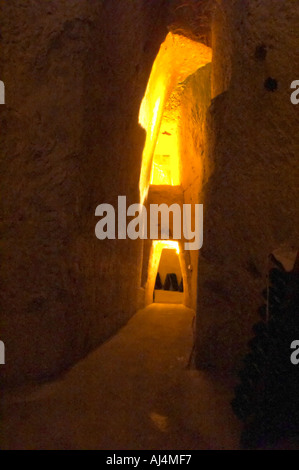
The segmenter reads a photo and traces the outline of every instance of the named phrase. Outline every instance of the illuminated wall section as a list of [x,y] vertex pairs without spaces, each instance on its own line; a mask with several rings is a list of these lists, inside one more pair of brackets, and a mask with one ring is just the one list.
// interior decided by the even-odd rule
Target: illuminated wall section
[[178,241],[162,240],[154,240],[152,243],[151,253],[150,255],[148,273],[148,277],[146,289],[146,304],[152,303],[153,299],[153,293],[155,282],[156,277],[163,249],[175,249],[178,255],[180,254],[180,249]]
[[180,173],[179,151],[178,128],[178,123],[176,119],[176,112],[174,116],[170,117],[169,115],[163,116],[154,152],[153,159],[150,181],[150,184],[157,185],[171,185],[173,186],[181,184]]
[[[148,190],[149,184],[167,184],[176,185],[180,184],[178,147],[177,136],[177,126],[175,122],[163,122],[163,114],[165,106],[172,92],[180,82],[182,82],[199,68],[211,62],[211,49],[203,44],[193,41],[181,35],[169,33],[161,46],[152,68],[146,91],[140,107],[139,120],[140,125],[146,130],[146,139],[143,154],[139,186],[141,204],[145,200]],[[167,139],[170,133],[173,139]],[[165,130],[161,129],[161,123]]]
[[149,257],[148,269],[148,273],[147,280],[145,288],[145,304],[148,305],[153,302],[153,295],[156,277],[158,270],[162,252],[165,249],[175,249],[178,255],[179,259],[180,267],[184,285],[184,302],[187,306],[190,300],[190,288],[187,273],[190,260],[188,251],[183,251],[182,243],[180,241],[166,240],[154,240],[151,245],[151,249]]

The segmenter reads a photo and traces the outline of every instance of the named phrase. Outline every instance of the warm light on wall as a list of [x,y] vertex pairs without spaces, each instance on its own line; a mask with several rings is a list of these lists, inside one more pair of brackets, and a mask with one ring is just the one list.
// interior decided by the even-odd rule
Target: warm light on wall
[[151,174],[150,184],[159,185],[172,185],[172,180],[171,169],[169,159],[170,161],[170,155],[155,155],[154,157]]
[[163,249],[175,249],[177,254],[179,255],[180,254],[180,250],[179,243],[176,241],[166,240],[168,241],[155,240],[152,244],[152,250],[150,259],[149,272],[149,276],[152,280],[152,282],[154,281],[157,273],[161,256]]
[[154,252],[160,252],[161,253],[163,249],[175,249],[178,255],[180,252],[180,250],[179,245],[177,241],[172,241],[166,240],[168,241],[154,240],[153,243]]
[[[148,274],[148,278],[146,292],[146,303],[148,304],[152,302],[152,296],[154,288],[156,276],[158,271],[161,256],[163,249],[175,249],[177,254],[180,255],[180,247],[178,241],[166,240],[154,240],[152,243],[152,247],[149,261]],[[181,267],[181,272],[183,273],[182,265]],[[180,264],[181,266],[181,259]]]
[[175,120],[175,115],[173,120],[170,120],[168,114],[168,119],[162,119],[161,128],[157,140],[156,147],[154,153],[151,173],[150,184],[157,185],[171,185],[173,186],[181,184],[179,165],[179,151],[178,128],[177,123]]
[[144,98],[141,105],[139,116],[139,123],[147,132],[145,144],[143,152],[141,173],[139,187],[140,185],[140,195],[141,203],[143,203],[147,193],[152,166],[152,161],[159,131],[165,102],[166,88],[166,84],[165,77],[158,77],[157,66],[155,63],[150,76],[157,76],[154,84],[152,83],[154,79],[150,79]]
[[[143,205],[148,191],[149,184],[167,184],[180,185],[179,160],[178,129],[176,118],[164,123],[163,113],[167,102],[173,90],[191,74],[211,61],[211,49],[203,44],[193,41],[181,35],[169,33],[161,46],[152,68],[145,94],[141,104],[139,116],[139,124],[146,130],[146,138],[143,153],[139,186],[140,192],[140,201]],[[161,163],[161,156],[165,156],[169,156],[168,160]],[[161,122],[166,131],[161,132]]]

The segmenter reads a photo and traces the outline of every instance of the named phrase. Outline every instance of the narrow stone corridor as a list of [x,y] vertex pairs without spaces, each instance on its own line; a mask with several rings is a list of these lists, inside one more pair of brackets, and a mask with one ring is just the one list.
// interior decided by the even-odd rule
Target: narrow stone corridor
[[192,323],[195,312],[181,305],[153,304],[139,312],[114,336],[63,376],[54,382],[6,393],[2,401],[2,411],[0,449],[62,449],[149,450],[234,449],[238,447],[239,425],[232,413],[229,403],[232,397],[231,386],[226,379],[214,379],[203,372],[192,370],[187,367],[192,349]]

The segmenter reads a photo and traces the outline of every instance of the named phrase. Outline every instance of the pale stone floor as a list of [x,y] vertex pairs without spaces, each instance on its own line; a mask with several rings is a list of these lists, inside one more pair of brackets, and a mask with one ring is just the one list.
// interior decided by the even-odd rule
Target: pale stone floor
[[227,379],[213,377],[206,373],[193,370],[187,368],[192,346],[192,320],[195,312],[181,305],[154,304],[138,312],[118,333],[70,370],[59,380],[29,389],[11,392],[2,397],[0,449],[52,449],[160,450],[225,449],[238,449],[240,426],[232,412],[229,403],[232,397],[232,387]]

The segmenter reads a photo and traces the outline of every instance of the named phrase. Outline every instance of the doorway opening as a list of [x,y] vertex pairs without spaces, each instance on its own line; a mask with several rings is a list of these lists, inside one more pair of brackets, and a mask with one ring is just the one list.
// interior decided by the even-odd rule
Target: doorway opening
[[[210,91],[212,49],[203,44],[179,34],[169,33],[162,44],[153,65],[145,93],[140,107],[139,123],[146,133],[141,165],[139,185],[140,202],[148,208],[152,204],[166,204],[169,208],[173,204],[179,205],[182,213],[183,204],[201,204],[200,193],[204,176],[205,146],[205,116],[211,100]],[[162,233],[162,216],[158,224],[157,240],[153,241],[147,239],[143,241],[143,257],[141,277],[141,284],[146,305],[156,302],[182,303],[191,308],[196,309],[197,285],[198,251],[184,251],[185,240],[176,238],[173,220],[169,215],[169,231],[168,240]]]
[[183,280],[179,256],[175,248],[163,248],[162,250],[159,264],[155,282],[153,299],[155,303],[174,303],[183,304]]
[[141,104],[139,115],[139,123],[147,133],[143,152],[139,186],[141,204],[145,201],[150,185],[161,185],[180,186],[182,182],[180,164],[180,120],[179,97],[183,82],[200,68],[211,62],[211,49],[203,44],[199,43],[179,34],[168,33],[165,40],[161,46],[152,68],[145,94]]
[[179,241],[167,240],[154,240],[151,245],[149,257],[147,278],[146,285],[146,304],[157,303],[185,303],[185,297],[188,290],[186,286],[187,280],[185,256],[181,249],[181,245]]

